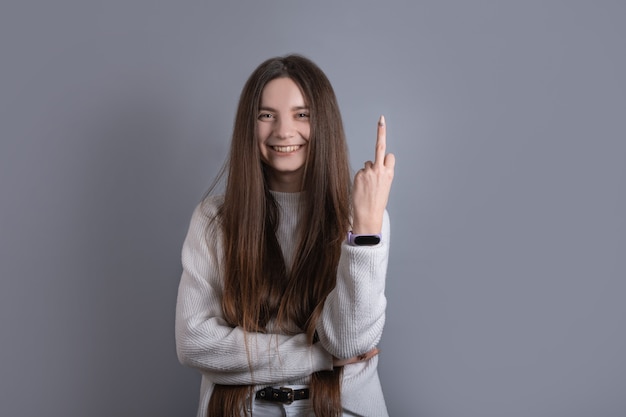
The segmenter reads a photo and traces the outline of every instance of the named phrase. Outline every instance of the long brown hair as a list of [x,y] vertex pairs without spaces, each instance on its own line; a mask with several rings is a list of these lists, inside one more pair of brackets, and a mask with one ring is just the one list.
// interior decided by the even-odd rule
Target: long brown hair
[[[248,332],[266,332],[269,323],[286,332],[295,325],[307,333],[310,344],[317,341],[315,330],[325,299],[335,285],[341,244],[349,228],[350,216],[350,172],[346,142],[338,104],[330,82],[320,68],[308,59],[297,54],[269,59],[262,63],[248,79],[241,94],[235,120],[230,152],[226,167],[227,177],[224,199],[218,218],[223,230],[225,272],[222,305],[225,318],[231,326],[239,326]],[[278,206],[270,192],[256,137],[256,121],[263,89],[268,82],[279,77],[288,77],[299,86],[310,112],[310,136],[302,187],[304,203],[300,227],[299,242],[293,264],[290,268],[286,265],[275,233],[279,220]],[[330,371],[321,371],[312,375],[310,384],[313,409],[317,417],[335,417],[341,415],[341,368]],[[247,414],[245,403],[252,393],[252,386],[228,386],[216,385],[210,401],[208,413],[211,417],[236,417]]]

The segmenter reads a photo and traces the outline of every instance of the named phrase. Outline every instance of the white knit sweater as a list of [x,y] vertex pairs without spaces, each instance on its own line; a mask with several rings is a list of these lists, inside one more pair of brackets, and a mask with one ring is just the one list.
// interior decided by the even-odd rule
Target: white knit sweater
[[[237,385],[257,385],[259,389],[269,385],[273,386],[307,384],[312,373],[322,370],[332,370],[334,357],[348,358],[367,352],[377,345],[381,337],[385,318],[386,299],[384,293],[390,234],[388,215],[385,211],[382,243],[371,247],[342,246],[336,287],[327,298],[317,329],[321,341],[313,345],[308,344],[304,333],[294,335],[274,334],[255,334],[248,338],[249,348],[247,353],[242,329],[230,327],[225,321],[221,310],[223,258],[222,242],[218,223],[210,222],[223,198],[212,197],[194,211],[182,252],[183,271],[179,287],[176,316],[176,341],[179,360],[185,365],[198,369],[202,373],[201,393],[198,416],[205,416],[214,384]],[[342,383],[342,404],[345,412],[365,417],[383,417],[388,416],[377,372],[378,356],[368,361],[345,366]],[[292,264],[301,209],[302,194],[272,192],[280,208],[280,222],[277,233],[287,267]]]

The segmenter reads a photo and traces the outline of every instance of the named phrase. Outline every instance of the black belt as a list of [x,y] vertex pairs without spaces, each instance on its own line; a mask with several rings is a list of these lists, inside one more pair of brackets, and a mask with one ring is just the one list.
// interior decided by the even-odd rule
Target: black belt
[[309,398],[309,388],[299,389],[294,390],[286,387],[282,387],[278,389],[271,387],[267,387],[263,389],[256,392],[255,398],[258,400],[264,400],[289,404],[296,400],[303,400]]

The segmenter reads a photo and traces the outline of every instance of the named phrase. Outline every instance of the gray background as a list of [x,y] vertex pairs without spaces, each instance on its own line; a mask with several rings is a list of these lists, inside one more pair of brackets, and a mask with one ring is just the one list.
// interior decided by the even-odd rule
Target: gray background
[[626,217],[626,126],[625,2],[615,1],[434,2],[289,1],[5,1],[0,4],[0,321],[1,325],[0,416],[194,416],[200,381],[196,372],[179,366],[175,354],[173,325],[181,246],[191,213],[225,158],[238,94],[251,69],[270,56],[299,51],[315,60],[332,80],[342,107],[354,167],[373,156],[376,119],[383,112],[388,119],[389,149],[397,154],[397,172],[390,203],[393,239],[388,279],[388,321],[381,346],[380,373],[392,416],[457,417],[575,416],[618,417],[626,416]]

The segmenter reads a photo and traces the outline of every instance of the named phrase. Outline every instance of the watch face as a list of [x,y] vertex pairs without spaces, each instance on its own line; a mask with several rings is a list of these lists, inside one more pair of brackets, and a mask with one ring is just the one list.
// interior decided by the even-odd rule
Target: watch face
[[358,236],[354,236],[354,243],[355,245],[366,246],[376,245],[380,243],[380,237],[375,235],[362,235]]

